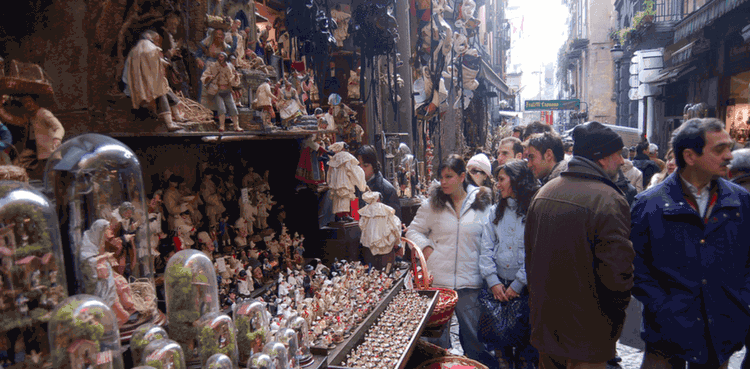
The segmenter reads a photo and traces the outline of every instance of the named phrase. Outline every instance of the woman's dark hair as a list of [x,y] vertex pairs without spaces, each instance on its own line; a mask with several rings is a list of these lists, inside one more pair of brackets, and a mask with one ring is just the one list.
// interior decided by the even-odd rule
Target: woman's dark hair
[[[466,164],[462,157],[457,154],[452,154],[443,161],[442,161],[438,168],[437,173],[440,177],[444,169],[452,169],[459,177],[462,173],[466,173]],[[444,194],[441,187],[437,187],[437,195],[432,197],[433,202],[432,205],[436,208],[441,208],[445,202],[452,201],[449,195]],[[464,180],[463,185],[464,190],[468,188],[468,183]],[[455,209],[456,204],[453,204]]]
[[363,162],[371,165],[373,169],[375,174],[379,173],[381,169],[380,163],[377,159],[377,153],[375,148],[371,145],[365,145],[357,149],[356,156],[360,156]]
[[[520,160],[511,160],[495,169],[494,175],[495,179],[502,169],[510,179],[511,185],[517,205],[515,210],[517,215],[525,222],[527,212],[533,196],[539,188],[538,183],[534,177],[533,173],[528,167],[526,161]],[[508,198],[501,198],[496,208],[493,224],[497,225],[504,215],[505,209],[508,205]]]

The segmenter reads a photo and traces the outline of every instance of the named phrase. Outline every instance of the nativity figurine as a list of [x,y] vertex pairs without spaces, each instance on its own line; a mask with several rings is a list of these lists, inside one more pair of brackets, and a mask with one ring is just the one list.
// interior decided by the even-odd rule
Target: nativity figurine
[[131,97],[132,109],[139,109],[143,107],[149,107],[158,115],[169,131],[180,130],[182,126],[174,122],[185,120],[179,110],[180,100],[171,90],[166,75],[166,67],[170,65],[169,61],[163,57],[162,49],[157,44],[160,37],[157,32],[150,30],[143,33],[139,42],[130,51],[127,57],[121,81],[126,85],[125,94]]
[[327,182],[330,188],[330,194],[333,204],[333,212],[336,216],[336,221],[349,221],[354,220],[349,216],[350,210],[350,202],[356,198],[355,189],[364,191],[366,187],[365,175],[362,169],[359,165],[359,161],[351,154],[344,150],[344,142],[337,142],[329,147],[335,154],[329,161],[329,169],[327,175]]
[[261,110],[261,118],[264,129],[271,129],[275,127],[274,123],[276,116],[273,107],[278,101],[275,95],[273,94],[270,83],[270,79],[267,78],[256,90],[256,97],[253,103],[254,108]]

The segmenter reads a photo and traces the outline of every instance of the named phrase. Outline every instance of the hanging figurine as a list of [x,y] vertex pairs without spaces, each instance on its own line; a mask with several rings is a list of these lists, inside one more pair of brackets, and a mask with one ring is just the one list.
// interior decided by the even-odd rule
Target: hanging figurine
[[351,19],[351,15],[341,9],[341,4],[336,4],[331,11],[331,17],[336,23],[336,27],[333,31],[333,36],[335,37],[337,46],[340,47],[344,47],[343,43],[345,39],[349,36],[348,30],[349,26],[349,20]]
[[359,67],[355,70],[350,70],[350,76],[348,82],[348,88],[347,90],[348,94],[348,98],[352,100],[360,100],[360,78],[361,68]]

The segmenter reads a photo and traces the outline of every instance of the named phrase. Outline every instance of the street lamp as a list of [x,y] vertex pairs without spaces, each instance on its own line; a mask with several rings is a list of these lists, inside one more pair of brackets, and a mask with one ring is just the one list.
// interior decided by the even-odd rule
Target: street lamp
[[616,107],[616,120],[615,124],[620,126],[619,102],[620,104],[620,66],[624,51],[618,40],[615,43],[611,50],[610,50],[612,58],[615,63],[615,79],[614,84],[615,90],[614,95]]

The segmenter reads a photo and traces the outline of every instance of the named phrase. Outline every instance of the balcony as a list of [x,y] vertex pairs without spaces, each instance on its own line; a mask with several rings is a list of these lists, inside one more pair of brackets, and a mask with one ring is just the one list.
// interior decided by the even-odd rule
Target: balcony
[[675,26],[674,42],[676,43],[707,26],[715,20],[749,0],[713,0],[707,2],[702,6],[688,15],[685,15],[683,19]]

